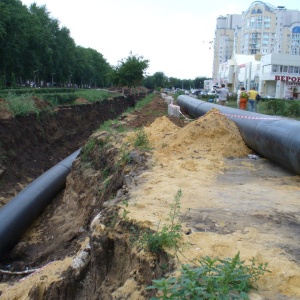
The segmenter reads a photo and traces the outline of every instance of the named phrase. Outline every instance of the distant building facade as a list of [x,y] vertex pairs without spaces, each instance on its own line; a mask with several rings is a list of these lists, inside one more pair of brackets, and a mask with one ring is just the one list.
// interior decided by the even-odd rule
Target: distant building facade
[[[214,43],[213,80],[216,83],[226,82],[232,90],[236,89],[243,73],[248,73],[246,85],[253,84],[259,85],[260,79],[257,74],[261,74],[259,70],[261,69],[260,63],[255,63],[262,57],[269,54],[274,54],[271,59],[275,59],[275,54],[282,54],[285,59],[289,56],[294,56],[288,60],[290,64],[291,60],[296,64],[300,57],[300,11],[287,9],[283,6],[279,6],[275,7],[260,1],[256,1],[251,4],[249,8],[240,15],[234,15],[220,16],[217,20]],[[255,59],[244,57],[246,66],[244,70],[239,61],[242,58],[237,55],[252,55]],[[247,69],[252,61],[251,76],[249,76],[250,69]],[[297,70],[297,65],[294,65],[289,67],[296,67],[293,71]],[[290,77],[294,73],[288,73]],[[266,81],[264,81],[264,86],[266,85]],[[266,58],[261,61],[265,62]],[[254,80],[253,76],[256,76]]]

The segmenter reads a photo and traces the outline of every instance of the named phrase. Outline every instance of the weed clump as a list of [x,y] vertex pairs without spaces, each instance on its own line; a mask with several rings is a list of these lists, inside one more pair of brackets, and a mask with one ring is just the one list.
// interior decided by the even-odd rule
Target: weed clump
[[140,239],[138,240],[138,244],[144,249],[148,251],[156,253],[163,251],[164,247],[168,248],[172,248],[176,250],[178,249],[178,245],[181,237],[181,232],[182,228],[181,223],[178,219],[179,214],[180,210],[180,200],[182,196],[182,191],[178,189],[178,191],[174,198],[174,202],[171,206],[171,211],[170,209],[169,218],[166,220],[170,223],[164,224],[162,228],[157,230],[156,232],[152,232],[149,228],[142,234]]
[[240,254],[239,252],[232,258],[221,259],[217,257],[213,259],[207,256],[199,260],[197,266],[182,265],[181,273],[179,277],[165,278],[153,280],[153,284],[146,289],[158,289],[158,296],[150,298],[153,300],[164,299],[198,299],[209,300],[222,299],[226,300],[233,299],[249,299],[248,293],[251,289],[256,288],[256,283],[261,276],[270,271],[267,268],[268,263],[259,263],[258,265],[253,257],[250,265],[246,265],[245,262],[240,260]]
[[149,149],[150,147],[150,145],[148,137],[145,131],[143,130],[139,130],[136,134],[134,139],[134,143],[133,145],[138,148],[143,149]]

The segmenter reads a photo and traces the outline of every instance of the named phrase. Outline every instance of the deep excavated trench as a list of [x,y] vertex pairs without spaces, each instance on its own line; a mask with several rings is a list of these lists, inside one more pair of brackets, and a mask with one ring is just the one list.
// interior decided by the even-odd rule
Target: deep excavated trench
[[[6,299],[10,299],[16,296],[26,299],[36,299],[40,297],[44,299],[112,299],[112,293],[132,277],[139,286],[134,289],[143,290],[145,286],[150,285],[152,279],[160,277],[173,266],[167,255],[162,253],[156,256],[146,255],[128,240],[128,224],[121,222],[116,231],[103,230],[98,232],[98,222],[102,222],[108,229],[117,219],[117,207],[103,208],[103,202],[113,197],[126,199],[126,188],[124,188],[124,172],[123,168],[115,169],[112,162],[117,158],[116,148],[105,149],[95,167],[95,174],[90,177],[81,170],[81,164],[75,162],[66,190],[58,195],[31,226],[12,250],[1,257],[1,269],[7,272],[0,275],[0,295]],[[2,120],[0,124],[1,154],[6,158],[3,164],[4,174],[1,178],[1,203],[4,204],[30,182],[53,165],[56,161],[65,157],[88,141],[91,135],[105,120],[114,119],[129,107],[133,106],[137,99],[122,97],[100,103],[61,108],[56,114],[37,116],[30,116],[16,119]],[[75,267],[61,267],[63,274],[54,280],[48,275],[41,275],[44,265],[51,269],[59,259],[63,266],[78,250],[80,254],[74,262]],[[132,171],[138,168],[144,168],[142,155],[134,154],[138,161],[132,164]],[[103,171],[110,173],[110,184],[103,187]],[[93,229],[89,228],[91,221],[101,210],[101,216]],[[37,270],[30,276],[16,274],[27,269]],[[151,295],[150,291],[140,292],[147,297]],[[80,196],[74,200],[74,190]],[[16,290],[10,285],[18,283]],[[89,259],[80,259],[81,255]],[[24,290],[22,285],[30,288]],[[73,197],[68,197],[69,192]]]

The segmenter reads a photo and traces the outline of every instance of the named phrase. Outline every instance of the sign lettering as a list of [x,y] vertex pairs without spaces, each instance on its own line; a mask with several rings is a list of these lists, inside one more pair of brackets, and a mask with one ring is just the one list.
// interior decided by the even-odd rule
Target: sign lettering
[[292,76],[287,76],[275,75],[275,80],[280,81],[284,81],[288,83],[289,82],[296,83],[300,83],[300,77],[294,77],[296,76],[290,77]]

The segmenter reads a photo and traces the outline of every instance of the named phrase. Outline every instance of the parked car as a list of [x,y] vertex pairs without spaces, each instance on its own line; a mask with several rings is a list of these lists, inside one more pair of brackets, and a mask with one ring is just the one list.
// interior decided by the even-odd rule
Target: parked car
[[275,100],[276,98],[274,96],[266,95],[264,96],[263,96],[260,98],[271,100]]
[[191,94],[196,95],[198,95],[202,92],[198,90],[195,91]]
[[206,94],[210,96],[214,96],[218,95],[217,91],[213,89],[212,89]]
[[201,91],[200,94],[203,95],[207,95],[209,93],[206,91]]

